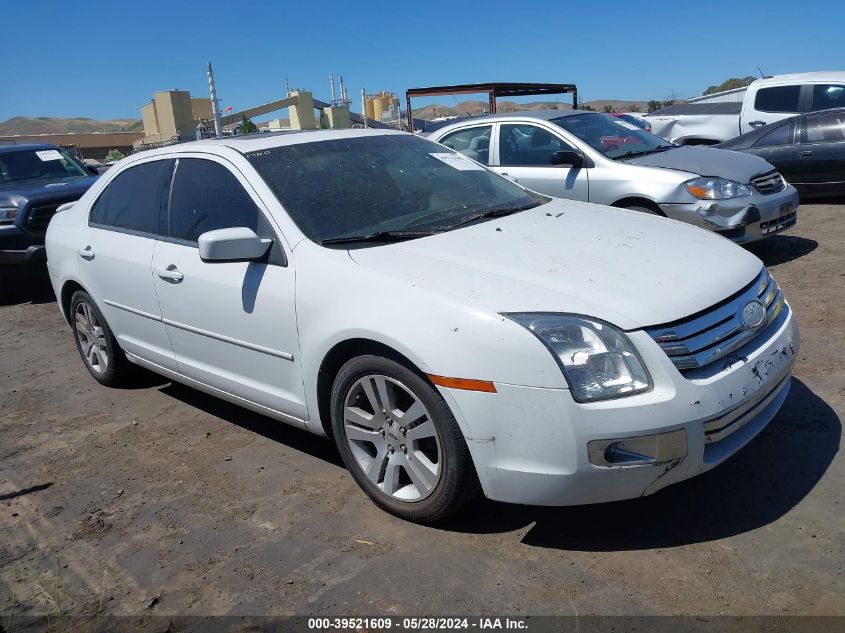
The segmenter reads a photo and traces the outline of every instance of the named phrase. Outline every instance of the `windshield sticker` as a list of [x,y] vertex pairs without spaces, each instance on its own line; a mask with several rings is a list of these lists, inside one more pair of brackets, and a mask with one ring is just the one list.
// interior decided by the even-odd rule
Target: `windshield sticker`
[[626,128],[626,129],[635,130],[635,131],[641,129],[637,127],[637,126],[626,121],[622,121],[619,120],[615,121],[616,124]]
[[431,156],[456,169],[462,171],[483,171],[484,168],[462,154],[448,152],[450,153],[430,153]]
[[56,150],[44,150],[40,151],[35,152],[39,159],[45,162],[55,160],[63,160],[63,157],[60,152]]

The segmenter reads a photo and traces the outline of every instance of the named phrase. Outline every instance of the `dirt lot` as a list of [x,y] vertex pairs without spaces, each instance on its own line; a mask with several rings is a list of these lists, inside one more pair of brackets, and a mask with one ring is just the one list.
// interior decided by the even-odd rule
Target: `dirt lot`
[[427,528],[405,523],[377,510],[356,487],[329,442],[151,375],[124,391],[101,388],[85,371],[48,288],[23,291],[0,305],[0,606],[4,616],[54,612],[57,597],[63,613],[160,614],[627,614],[845,614],[843,571],[845,461],[839,453],[845,401],[845,204],[802,206],[798,227],[755,250],[773,270],[798,316],[803,337],[793,389],[782,412],[749,447],[714,471],[641,500],[587,507],[552,509],[510,506],[479,500],[445,524]]

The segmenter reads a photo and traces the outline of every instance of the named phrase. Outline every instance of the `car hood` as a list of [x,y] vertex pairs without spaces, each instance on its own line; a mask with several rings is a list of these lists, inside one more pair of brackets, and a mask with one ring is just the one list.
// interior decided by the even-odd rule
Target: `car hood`
[[81,177],[77,179],[65,182],[46,183],[42,181],[25,181],[17,183],[4,183],[0,188],[0,203],[11,203],[20,206],[27,202],[60,198],[81,197],[91,186],[97,180],[97,176]]
[[726,239],[684,223],[632,211],[572,201],[556,200],[535,209],[436,235],[400,243],[350,250],[351,259],[375,272],[445,297],[455,302],[490,313],[533,311],[577,313],[601,319],[628,330],[671,322],[710,307],[741,289],[759,274],[762,264],[758,258]]
[[748,183],[752,177],[771,171],[775,168],[762,158],[753,155],[729,151],[706,146],[683,146],[670,150],[632,158],[624,161],[631,164],[679,170],[705,176],[719,177],[744,183]]

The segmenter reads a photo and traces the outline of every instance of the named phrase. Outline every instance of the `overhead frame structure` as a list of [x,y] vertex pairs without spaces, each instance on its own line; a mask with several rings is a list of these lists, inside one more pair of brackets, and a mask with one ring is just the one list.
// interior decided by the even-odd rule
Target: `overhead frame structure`
[[465,84],[416,88],[406,90],[406,101],[408,129],[413,130],[413,121],[411,105],[411,98],[418,97],[463,94],[488,94],[489,113],[497,113],[496,100],[500,97],[519,97],[524,96],[573,94],[573,108],[577,110],[577,88],[575,84],[523,83],[511,83],[494,82],[490,83]]

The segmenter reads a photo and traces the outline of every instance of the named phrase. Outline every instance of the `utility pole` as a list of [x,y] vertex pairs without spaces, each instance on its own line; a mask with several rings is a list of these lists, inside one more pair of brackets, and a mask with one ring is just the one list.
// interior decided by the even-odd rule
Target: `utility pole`
[[221,125],[219,108],[211,63],[212,62],[208,62],[207,69],[208,80],[210,93],[210,97],[215,134],[217,138],[221,137]]

